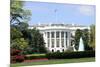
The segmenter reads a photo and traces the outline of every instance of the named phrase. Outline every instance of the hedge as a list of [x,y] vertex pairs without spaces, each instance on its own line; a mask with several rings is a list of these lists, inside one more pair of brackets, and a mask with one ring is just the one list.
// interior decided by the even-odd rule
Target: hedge
[[25,58],[27,60],[38,59],[42,58],[46,58],[46,55],[44,54],[32,54],[30,55],[26,55]]
[[95,57],[95,51],[79,51],[77,52],[61,52],[63,53],[58,52],[50,53],[46,54],[46,57],[49,59],[65,59],[78,58],[91,57]]

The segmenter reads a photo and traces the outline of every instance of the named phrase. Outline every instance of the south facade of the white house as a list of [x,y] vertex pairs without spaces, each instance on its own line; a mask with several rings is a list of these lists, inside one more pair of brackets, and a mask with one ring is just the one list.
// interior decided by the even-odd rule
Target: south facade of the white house
[[45,47],[51,52],[56,52],[57,51],[62,52],[66,51],[69,47],[73,47],[72,44],[73,38],[75,35],[75,31],[78,29],[82,30],[85,29],[89,29],[89,27],[87,26],[78,25],[74,24],[35,24],[37,25],[33,25],[29,27],[29,29],[33,29],[34,28],[38,29],[43,36],[45,43]]

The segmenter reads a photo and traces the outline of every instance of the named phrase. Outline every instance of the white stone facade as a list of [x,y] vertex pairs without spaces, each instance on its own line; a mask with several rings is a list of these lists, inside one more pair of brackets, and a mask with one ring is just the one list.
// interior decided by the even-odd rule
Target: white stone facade
[[89,27],[80,25],[77,25],[73,24],[75,25],[71,24],[51,24],[49,25],[45,24],[41,24],[39,25],[34,25],[29,27],[30,29],[35,28],[40,30],[40,32],[43,36],[44,40],[46,44],[45,45],[47,49],[51,52],[56,52],[57,51],[62,52],[66,50],[73,45],[71,45],[71,40],[73,39],[72,36],[75,36],[75,31],[78,29],[82,29],[80,30],[85,29],[89,29]]

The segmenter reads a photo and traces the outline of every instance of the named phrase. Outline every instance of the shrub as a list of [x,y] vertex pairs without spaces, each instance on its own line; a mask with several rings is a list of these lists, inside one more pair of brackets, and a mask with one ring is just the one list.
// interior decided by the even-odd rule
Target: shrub
[[21,55],[21,51],[16,49],[11,49],[11,56],[10,57],[11,61],[10,59],[11,63],[22,62],[24,61],[24,57],[25,56]]
[[11,64],[12,63],[16,63],[16,59],[15,56],[11,56],[10,59]]
[[46,54],[46,57],[49,59],[67,59],[74,58],[78,58],[91,57],[95,57],[95,51],[80,51],[76,52],[61,52],[63,53],[58,52],[50,53]]
[[18,55],[21,51],[16,49],[11,49],[11,56]]
[[24,60],[24,56],[22,55],[17,56],[19,55],[15,56],[16,63],[17,62],[23,62]]
[[30,54],[32,55],[27,55],[26,54],[25,59],[29,60],[34,59],[46,58],[46,55],[44,54]]

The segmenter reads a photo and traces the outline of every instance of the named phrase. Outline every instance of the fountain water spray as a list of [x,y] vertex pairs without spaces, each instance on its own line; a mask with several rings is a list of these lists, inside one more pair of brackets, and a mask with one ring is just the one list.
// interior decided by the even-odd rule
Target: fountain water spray
[[84,46],[83,41],[81,36],[79,44],[79,48],[78,51],[84,51]]

